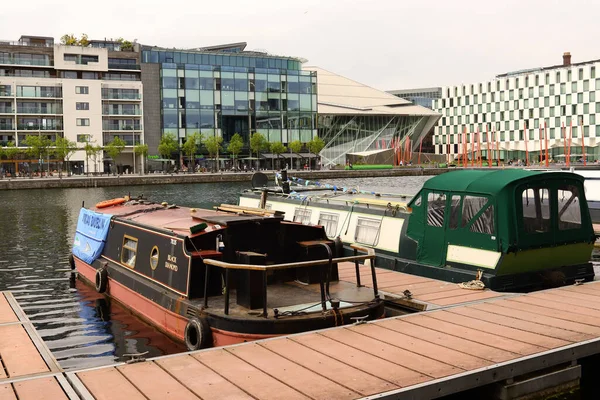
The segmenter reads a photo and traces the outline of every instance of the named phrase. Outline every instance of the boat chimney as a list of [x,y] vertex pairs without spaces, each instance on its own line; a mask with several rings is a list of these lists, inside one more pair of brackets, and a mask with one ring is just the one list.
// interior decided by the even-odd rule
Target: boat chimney
[[563,55],[563,66],[570,66],[571,64],[571,56],[570,52],[565,52]]

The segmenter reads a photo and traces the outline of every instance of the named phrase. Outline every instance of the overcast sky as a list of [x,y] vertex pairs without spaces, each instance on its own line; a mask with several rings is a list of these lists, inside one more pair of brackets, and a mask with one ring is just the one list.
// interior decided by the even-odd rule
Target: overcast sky
[[504,72],[562,63],[563,51],[571,51],[573,62],[600,59],[600,1],[505,0],[501,1],[477,0],[447,1],[389,0],[236,0],[214,1],[188,0],[104,0],[100,1],[30,0],[25,3],[3,0],[1,8],[0,39],[17,39],[22,34],[59,37],[65,33],[87,33],[90,38],[116,38],[137,39],[140,43],[168,47],[189,48],[241,41],[249,42],[247,49],[264,49],[273,54],[296,56],[308,59],[307,65],[316,65],[382,90],[451,85],[482,81]]

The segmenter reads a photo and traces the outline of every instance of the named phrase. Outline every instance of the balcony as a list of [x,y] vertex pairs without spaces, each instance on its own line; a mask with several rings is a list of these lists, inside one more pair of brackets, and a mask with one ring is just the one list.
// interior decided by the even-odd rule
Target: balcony
[[30,59],[16,58],[12,58],[0,57],[0,64],[20,65],[31,66],[37,66],[42,67],[53,66],[53,63],[49,60],[40,60]]
[[14,112],[14,108],[8,107],[0,107],[0,114],[13,114]]
[[45,92],[41,93],[37,92],[39,93],[17,93],[16,97],[23,98],[44,98],[61,99],[62,97],[62,93],[50,92]]
[[141,116],[141,110],[109,110],[103,109],[103,116]]
[[0,131],[10,130],[10,131],[14,130],[14,125],[12,124],[0,123]]
[[63,112],[62,108],[52,109],[47,109],[36,107],[18,107],[17,109],[17,113],[20,114],[42,114],[46,115],[48,114],[57,115],[61,115]]
[[142,125],[140,124],[135,124],[131,125],[127,124],[103,124],[103,130],[106,131],[141,131],[142,129]]
[[13,95],[11,91],[10,91],[0,91],[0,97],[11,97],[12,99]]
[[141,94],[139,93],[120,93],[122,94],[116,93],[111,93],[107,94],[103,93],[102,95],[102,99],[105,100],[141,100]]
[[108,65],[108,69],[123,70],[127,70],[140,71],[141,69],[140,65],[138,64],[131,64],[111,63],[109,61]]
[[62,126],[58,125],[52,126],[37,124],[18,124],[17,127],[18,130],[39,131],[61,131],[63,130]]

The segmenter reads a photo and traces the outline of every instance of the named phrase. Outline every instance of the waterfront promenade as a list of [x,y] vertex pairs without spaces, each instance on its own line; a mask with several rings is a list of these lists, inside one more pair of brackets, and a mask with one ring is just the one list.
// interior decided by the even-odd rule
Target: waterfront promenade
[[[5,178],[0,180],[0,190],[24,189],[63,188],[77,188],[142,185],[184,184],[195,183],[240,182],[251,181],[253,171],[243,172],[228,172],[206,173],[152,173],[143,175],[129,174],[116,176],[110,175],[78,175],[66,176]],[[391,177],[437,175],[448,171],[448,168],[435,168],[406,167],[384,170],[295,170],[289,171],[288,175],[306,179],[362,178],[371,177],[375,178],[382,177]],[[270,180],[274,180],[274,171],[260,171],[267,175]]]

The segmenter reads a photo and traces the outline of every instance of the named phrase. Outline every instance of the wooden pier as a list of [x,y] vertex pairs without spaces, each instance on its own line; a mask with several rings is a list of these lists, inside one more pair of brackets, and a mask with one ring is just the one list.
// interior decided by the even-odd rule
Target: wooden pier
[[[600,353],[600,281],[525,294],[503,294],[487,290],[481,291],[458,290],[457,285],[390,271],[380,271],[378,282],[382,293],[403,296],[406,289],[411,290],[412,300],[426,305],[427,311],[370,322],[225,347],[156,358],[140,362],[62,373],[45,348],[37,346],[35,332],[10,295],[0,298],[0,338],[12,337],[3,330],[14,325],[25,333],[18,342],[19,350],[9,351],[6,338],[1,340],[0,351],[6,376],[0,379],[0,399],[24,399],[36,392],[35,398],[130,399],[388,399],[429,399],[480,388],[491,391],[488,398],[513,398],[532,375],[541,374],[554,385],[577,382],[582,372],[577,360]],[[355,266],[340,266],[340,279],[351,280],[349,271]],[[369,275],[361,278],[361,284],[369,285]],[[20,364],[11,356],[19,353]]]
[[74,399],[78,397],[65,378],[60,367],[10,292],[0,292],[0,399],[36,400],[43,399]]

